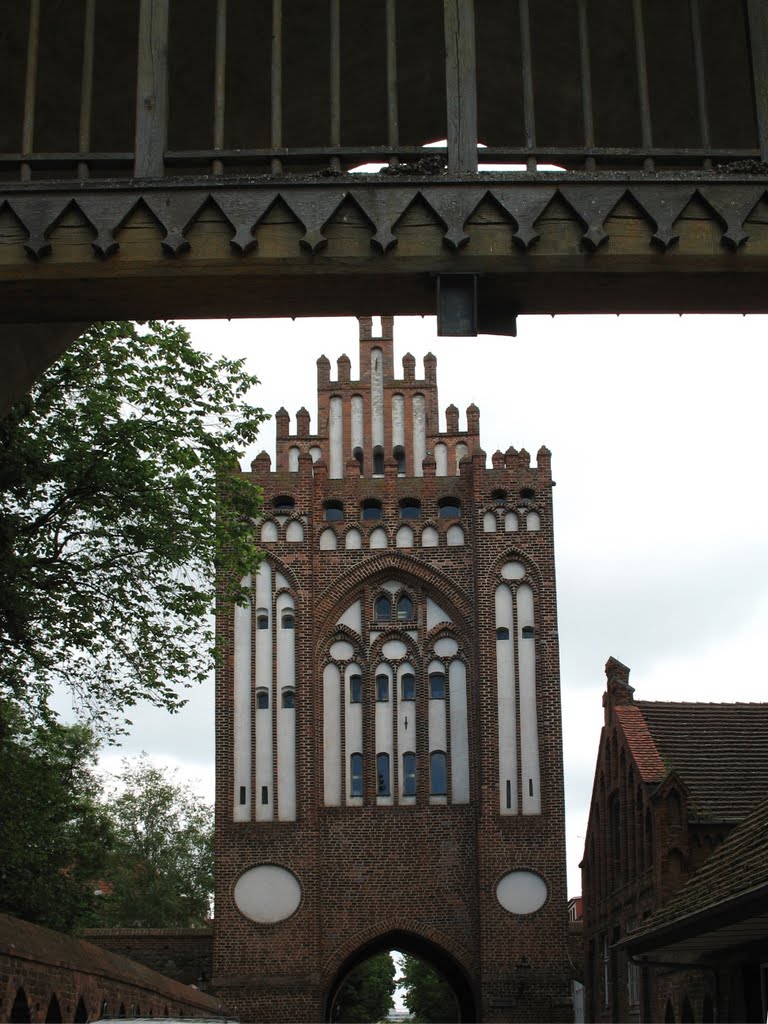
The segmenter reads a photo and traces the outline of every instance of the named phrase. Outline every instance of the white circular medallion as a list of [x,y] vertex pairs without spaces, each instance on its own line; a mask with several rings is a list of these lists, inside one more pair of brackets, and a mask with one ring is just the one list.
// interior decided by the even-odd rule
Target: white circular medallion
[[548,892],[546,882],[538,874],[528,871],[514,871],[504,876],[498,883],[496,893],[500,905],[509,912],[515,914],[530,914],[541,908],[546,901]]
[[399,659],[405,657],[407,650],[406,644],[400,640],[388,640],[383,646],[382,650],[384,657],[391,659]]
[[297,878],[289,871],[276,865],[262,865],[250,869],[242,874],[235,885],[234,898],[236,906],[244,916],[257,923],[270,924],[282,921],[290,917],[298,908],[301,898],[301,887]]
[[353,656],[354,650],[352,644],[346,641],[340,640],[332,644],[330,648],[330,654],[333,659],[343,661],[348,660]]
[[437,640],[434,645],[434,651],[436,655],[443,657],[451,657],[457,653],[458,649],[458,643],[454,638],[448,637],[442,637]]
[[525,573],[525,568],[520,562],[508,562],[503,565],[501,569],[501,576],[506,579],[518,579],[524,577]]

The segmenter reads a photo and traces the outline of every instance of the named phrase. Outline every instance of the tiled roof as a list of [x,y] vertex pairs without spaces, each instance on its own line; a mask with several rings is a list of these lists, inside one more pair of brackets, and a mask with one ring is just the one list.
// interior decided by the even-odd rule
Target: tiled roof
[[663,762],[640,708],[634,704],[617,705],[614,709],[615,715],[621,726],[638,769],[642,780],[647,783],[661,781],[667,773]]
[[[653,702],[639,701],[634,706],[640,711],[666,770],[677,772],[688,790],[691,817],[715,821],[741,821],[768,792],[768,703],[742,703],[730,704]],[[615,710],[626,714],[627,706]],[[642,735],[639,727],[633,726],[637,735]],[[648,755],[648,765],[652,764],[652,755]]]
[[[713,919],[715,910],[722,910],[735,900],[748,901],[749,894],[758,894],[768,886],[768,798],[762,800],[678,892],[659,910],[643,924],[643,929],[631,935],[631,944],[663,927],[668,934],[671,927],[699,920],[704,929]],[[763,894],[758,901],[758,910],[766,910],[765,898]]]

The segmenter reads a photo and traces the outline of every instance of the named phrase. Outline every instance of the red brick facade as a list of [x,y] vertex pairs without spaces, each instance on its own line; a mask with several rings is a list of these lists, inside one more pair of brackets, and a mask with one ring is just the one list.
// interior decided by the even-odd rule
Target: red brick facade
[[[351,966],[380,949],[400,948],[428,958],[454,982],[463,1020],[571,1020],[567,950],[563,790],[550,457],[543,447],[533,467],[526,451],[495,452],[490,470],[479,444],[479,410],[467,409],[467,431],[458,429],[458,410],[448,407],[446,432],[439,432],[435,359],[425,358],[425,379],[416,379],[413,357],[404,357],[402,378],[394,373],[391,318],[383,318],[382,338],[372,338],[370,318],[361,318],[361,375],[351,381],[349,360],[342,356],[334,382],[326,359],[318,360],[319,429],[311,434],[308,413],[301,409],[292,435],[287,412],[278,413],[276,470],[265,453],[254,460],[250,477],[264,489],[263,544],[272,582],[271,607],[258,610],[256,574],[248,636],[238,641],[233,609],[222,608],[216,624],[227,652],[217,682],[217,877],[213,985],[230,1009],[248,1021],[329,1019],[334,992]],[[262,864],[289,871],[301,896],[294,912],[277,921],[253,920],[235,904],[235,887],[245,872]],[[291,765],[281,711],[281,684],[295,704],[295,814],[283,764]],[[512,710],[500,712],[498,651],[505,642],[514,644]],[[496,894],[501,881],[542,892],[532,911],[514,901],[505,910]],[[290,604],[293,678],[280,668],[280,609]],[[376,699],[376,665],[389,657],[392,668],[388,704]],[[500,782],[500,716],[508,732],[509,781]],[[446,692],[431,689],[435,651],[444,652]],[[354,657],[363,696],[349,697],[347,659]],[[359,777],[349,754],[353,721],[360,722]],[[249,684],[238,683],[235,650],[253,670]],[[499,628],[498,590],[509,607],[509,629]],[[415,692],[407,694],[400,678],[406,660]],[[380,733],[390,738],[383,780]],[[259,627],[264,629],[269,659],[259,654]],[[273,751],[268,772],[259,760],[264,749]]]

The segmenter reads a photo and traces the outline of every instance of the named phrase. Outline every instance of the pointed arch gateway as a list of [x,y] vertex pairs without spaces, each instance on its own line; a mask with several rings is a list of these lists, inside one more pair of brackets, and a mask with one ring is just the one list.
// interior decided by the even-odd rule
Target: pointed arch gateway
[[352,970],[376,954],[393,950],[418,957],[435,969],[451,987],[456,1000],[456,1022],[471,1022],[479,1019],[477,1002],[467,969],[456,955],[445,948],[446,944],[405,929],[394,928],[377,935],[364,938],[354,950],[334,960],[325,972],[327,989],[324,1017],[325,1022],[335,1021],[334,1008],[337,997],[346,979]]

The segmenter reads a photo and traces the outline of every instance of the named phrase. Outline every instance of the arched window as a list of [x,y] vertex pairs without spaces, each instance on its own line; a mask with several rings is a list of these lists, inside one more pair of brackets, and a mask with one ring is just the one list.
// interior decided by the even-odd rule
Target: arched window
[[498,506],[502,506],[506,503],[507,499],[507,491],[499,489],[493,491],[491,496],[494,504]]
[[413,673],[404,673],[401,678],[401,700],[406,701],[415,701],[415,677]]
[[333,501],[335,502],[327,502],[325,506],[324,517],[326,522],[332,522],[343,521],[344,517],[343,506],[341,502]]
[[268,614],[264,611],[257,612],[256,620],[257,630],[268,630],[269,626],[269,621]]
[[364,455],[362,447],[354,447],[352,454],[354,459],[357,463],[359,468],[359,472],[360,476],[363,476],[363,465]]
[[49,1001],[45,1019],[46,1024],[62,1024],[63,1018],[59,1002],[55,993],[53,993]]
[[535,633],[534,627],[530,625],[524,627],[523,625],[521,633],[522,639],[534,639]]
[[269,705],[269,695],[267,689],[258,689],[256,695],[256,706],[258,710],[268,709]]
[[295,709],[295,690],[288,688],[283,690],[282,695],[282,707],[285,709]]
[[497,640],[510,640],[510,630],[506,627],[499,627],[496,631],[496,636]]
[[281,619],[281,625],[282,629],[291,630],[295,629],[295,622],[294,613],[292,609],[287,609],[282,612]]
[[445,752],[439,751],[435,751],[430,754],[430,795],[440,796],[447,795],[447,760]]
[[396,462],[398,476],[405,476],[406,470],[406,455],[404,447],[400,446],[396,446],[393,450],[393,456]]
[[412,752],[405,752],[402,757],[403,768],[402,769],[402,796],[416,796],[416,755]]
[[290,513],[295,507],[295,501],[293,497],[282,495],[284,496],[276,496],[273,500],[273,507],[276,513]]
[[375,621],[380,623],[385,622],[390,622],[392,619],[392,609],[391,598],[387,595],[380,595],[376,600],[374,606],[374,617]]
[[363,503],[362,510],[362,519],[366,521],[379,521],[382,517],[382,510],[381,503],[374,499],[368,499]]
[[362,703],[362,676],[358,674],[350,676],[349,682],[349,697],[350,703]]
[[438,513],[440,518],[459,518],[461,514],[461,510],[460,503],[455,498],[447,498],[440,501],[438,508]]
[[355,797],[362,797],[363,793],[363,759],[361,753],[352,753],[350,757],[350,796]]
[[379,753],[376,758],[377,770],[377,796],[390,796],[390,757],[388,753]]
[[397,605],[397,617],[398,621],[412,621],[414,618],[414,607],[413,602],[407,594],[403,594],[398,598]]
[[373,476],[380,476],[384,475],[384,450],[380,445],[373,448]]
[[405,499],[400,504],[400,519],[416,520],[421,517],[421,506],[419,501],[415,499]]
[[529,488],[523,488],[520,492],[520,498],[524,501],[529,501],[535,499],[535,493],[533,489]]
[[381,673],[376,675],[375,684],[376,682],[376,700],[379,702],[385,702],[389,700],[389,677],[385,674]]
[[445,699],[445,674],[442,672],[433,672],[429,674],[429,693],[430,699]]

